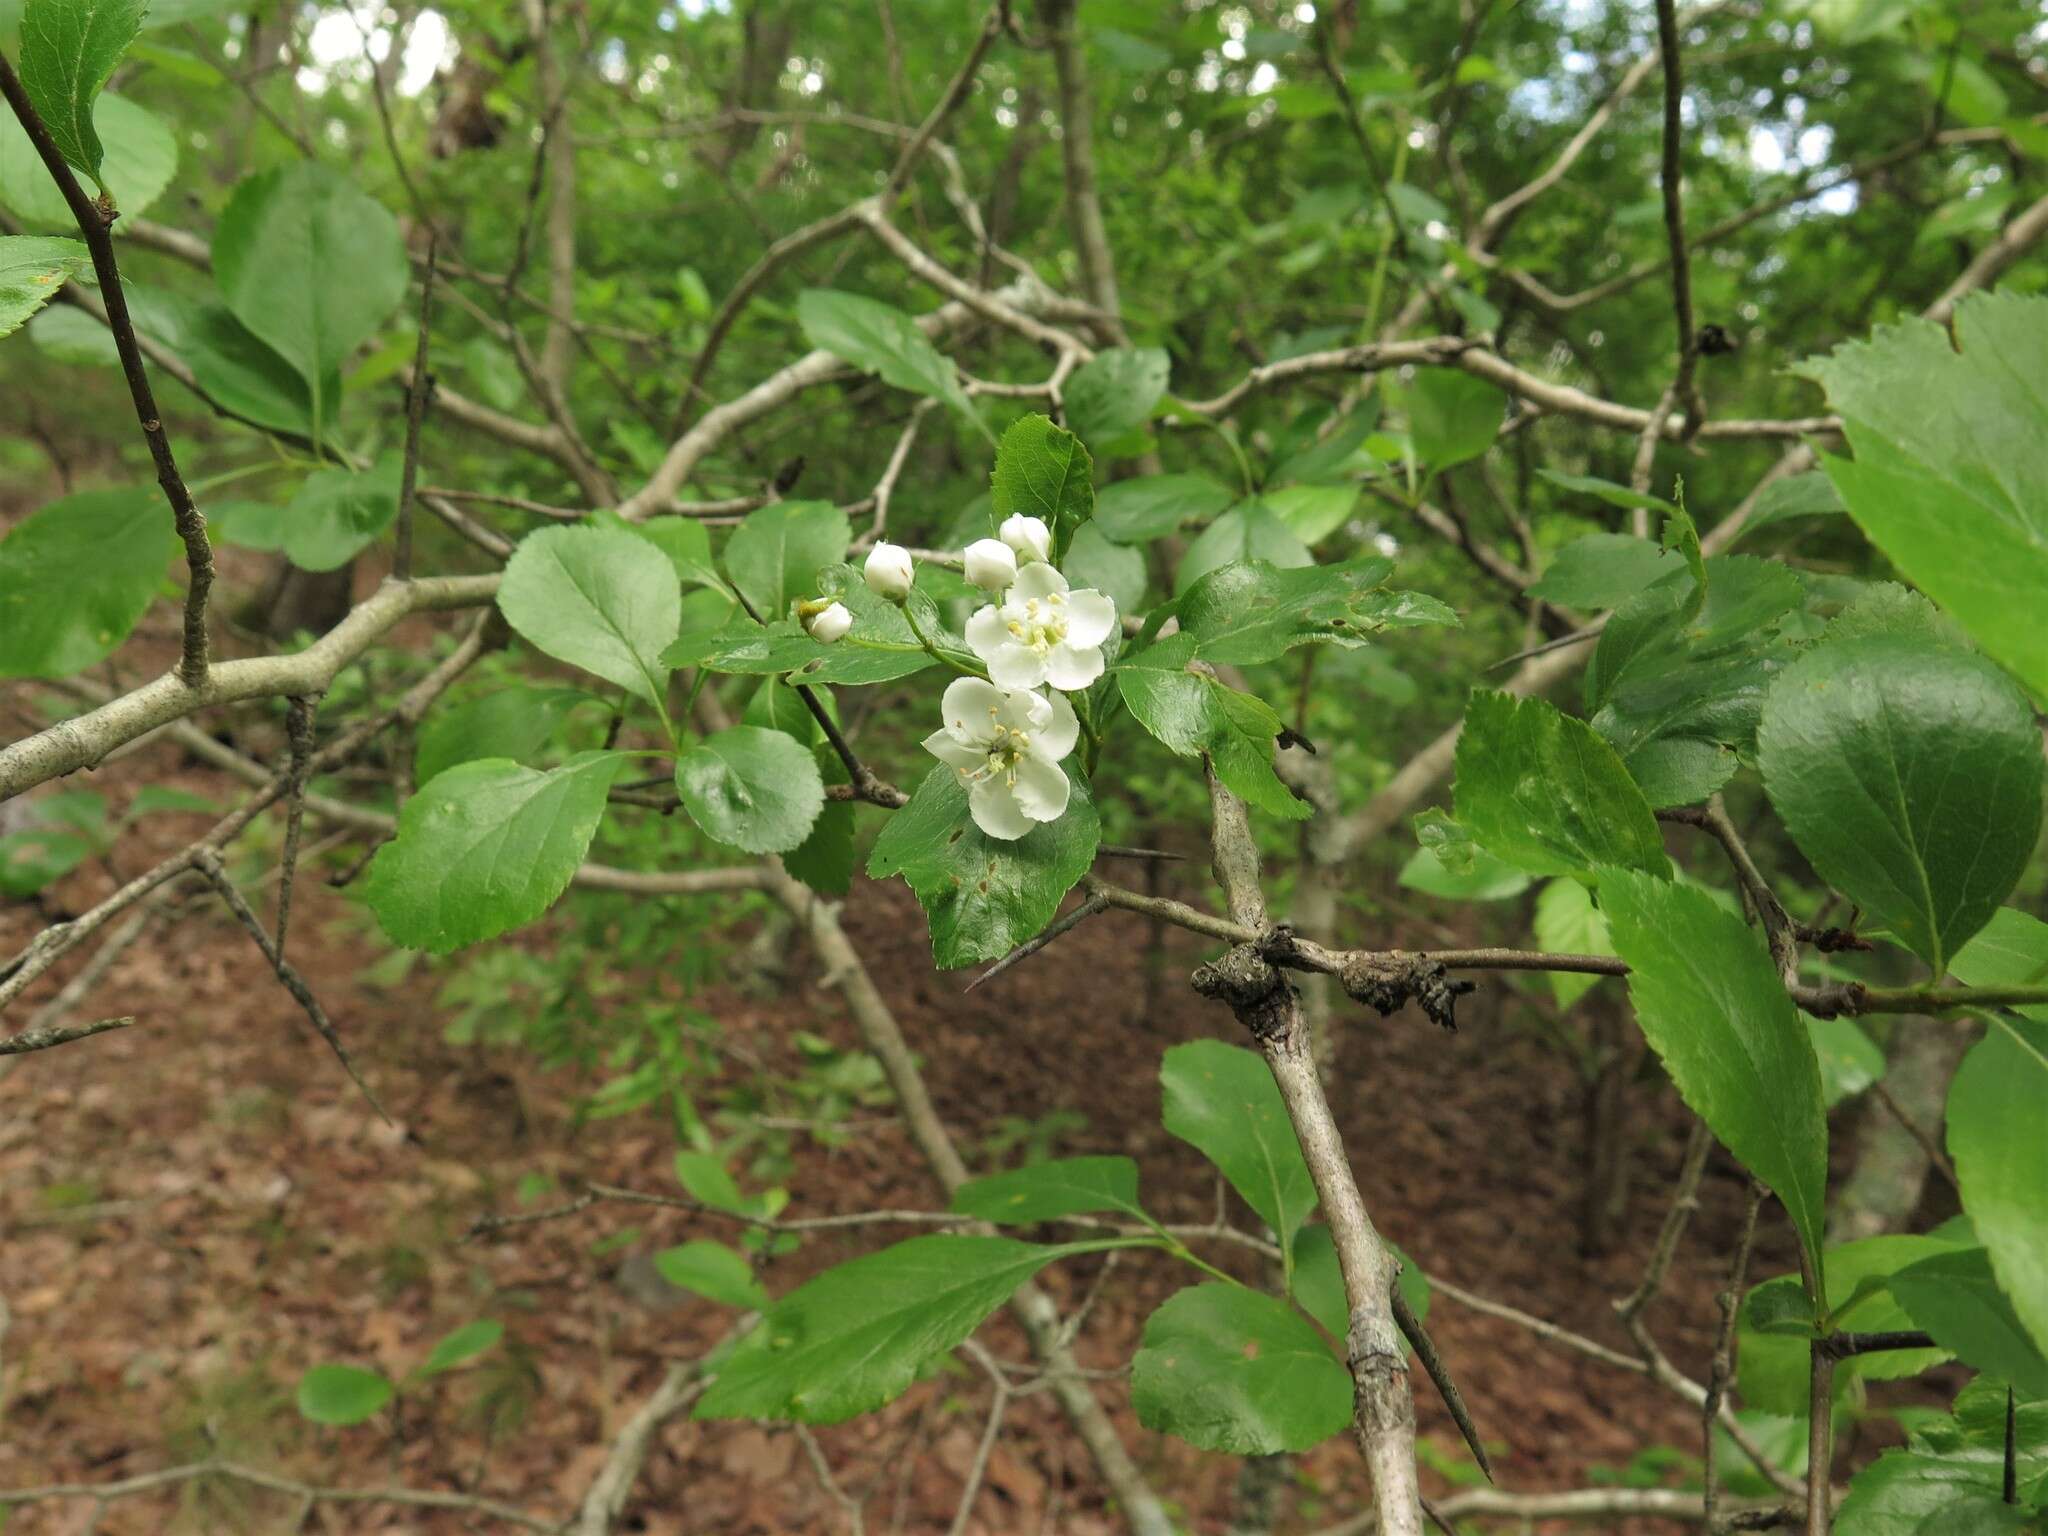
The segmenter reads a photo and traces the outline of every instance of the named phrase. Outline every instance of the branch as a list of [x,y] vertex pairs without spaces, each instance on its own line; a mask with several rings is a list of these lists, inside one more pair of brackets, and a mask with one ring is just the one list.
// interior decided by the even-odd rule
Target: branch
[[131,399],[184,550],[188,574],[178,674],[188,687],[199,688],[207,681],[209,657],[205,610],[215,571],[203,514],[197,509],[178,469],[147,375],[114,252],[110,229],[118,214],[109,196],[89,200],[39,116],[11,63],[0,54],[0,95],[5,97],[69,207],[89,251]]
[[39,1051],[133,1025],[136,1021],[133,1015],[106,1019],[79,1026],[55,1026],[27,1030],[10,1037],[0,1037],[0,1057]]
[[1660,183],[1667,240],[1679,358],[1671,393],[1685,405],[1688,435],[1698,427],[1705,413],[1694,379],[1698,355],[1692,300],[1689,250],[1685,236],[1682,194],[1682,132],[1683,75],[1675,0],[1656,0],[1664,90]]

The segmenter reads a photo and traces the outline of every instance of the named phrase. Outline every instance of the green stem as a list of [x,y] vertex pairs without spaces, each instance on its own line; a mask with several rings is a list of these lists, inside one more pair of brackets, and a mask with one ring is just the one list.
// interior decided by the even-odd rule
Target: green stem
[[979,666],[970,666],[941,650],[921,629],[909,606],[906,602],[900,607],[909,628],[925,652],[935,660],[963,675],[989,680],[989,674]]

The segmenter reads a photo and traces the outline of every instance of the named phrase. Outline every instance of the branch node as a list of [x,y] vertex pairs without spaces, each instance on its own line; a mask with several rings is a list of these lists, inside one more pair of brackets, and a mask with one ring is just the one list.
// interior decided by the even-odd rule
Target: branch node
[[1261,1042],[1286,1037],[1292,1030],[1296,1020],[1294,987],[1260,952],[1260,945],[1238,944],[1217,959],[1197,967],[1190,976],[1190,984],[1199,995],[1226,1003],[1255,1039]]
[[1355,952],[1347,958],[1338,978],[1346,993],[1356,1001],[1373,1008],[1383,1017],[1389,1017],[1412,999],[1432,1021],[1446,1030],[1456,1031],[1455,1007],[1458,998],[1476,991],[1476,982],[1452,979],[1445,965],[1429,958],[1395,951],[1383,954]]

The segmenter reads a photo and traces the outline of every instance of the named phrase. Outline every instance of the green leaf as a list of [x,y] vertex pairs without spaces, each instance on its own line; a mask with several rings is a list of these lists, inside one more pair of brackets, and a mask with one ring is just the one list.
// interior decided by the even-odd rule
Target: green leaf
[[1916,1326],[1933,1336],[1937,1343],[1967,1364],[1997,1376],[2031,1399],[2048,1398],[2048,1362],[1995,1279],[1985,1248],[1971,1248],[1932,1256],[1892,1274],[1888,1287]]
[[1117,348],[1103,351],[1073,374],[1063,390],[1064,411],[1069,426],[1083,441],[1102,447],[1141,429],[1165,393],[1170,375],[1170,360],[1164,348]]
[[527,760],[554,738],[562,723],[577,707],[602,703],[595,695],[576,689],[511,686],[435,710],[420,728],[414,755],[415,779],[423,785],[454,766],[481,758]]
[[49,301],[66,281],[82,277],[91,270],[90,252],[79,240],[34,236],[0,236],[0,338],[12,333]]
[[991,521],[997,525],[1012,515],[1028,515],[1042,519],[1053,532],[1055,564],[1062,559],[1078,527],[1093,516],[1092,458],[1077,436],[1054,424],[1048,417],[1034,413],[1020,418],[1002,436],[991,477]]
[[674,639],[681,620],[681,594],[673,569],[649,558],[645,541],[621,531],[591,527],[561,526],[540,529],[523,539],[506,565],[497,603],[511,627],[542,652],[608,680],[658,706],[669,674],[661,654]]
[[936,964],[947,969],[996,958],[1041,932],[1057,913],[1061,900],[1091,867],[1100,838],[1099,818],[1087,783],[1068,765],[1072,793],[1068,809],[1057,821],[1038,825],[1015,842],[989,838],[973,824],[958,773],[942,765],[930,770],[906,806],[893,814],[877,840],[867,870],[874,879],[901,873],[927,912]]
[[1442,899],[1461,902],[1506,900],[1523,893],[1533,882],[1527,873],[1494,857],[1483,849],[1474,848],[1472,856],[1457,868],[1449,867],[1437,849],[1426,846],[1418,848],[1403,866],[1398,878],[1400,886]]
[[[1971,986],[2019,986],[2039,984],[2048,979],[2048,923],[2016,909],[2001,906],[1950,962],[1951,975]],[[2013,1010],[2033,1019],[2048,1021],[2048,1005],[2033,1005]]]
[[741,1192],[724,1163],[712,1154],[685,1150],[675,1153],[673,1167],[678,1181],[692,1198],[715,1209],[736,1214],[753,1214],[753,1204]]
[[30,101],[66,161],[98,182],[104,152],[93,122],[94,103],[119,60],[137,34],[148,0],[27,0],[22,9],[19,75]]
[[1457,369],[1430,368],[1419,371],[1407,399],[1410,435],[1416,457],[1437,472],[1483,455],[1489,449],[1503,422],[1509,397],[1495,385]]
[[1291,529],[1259,500],[1244,500],[1218,517],[1189,544],[1175,571],[1175,591],[1184,594],[1211,573],[1238,562],[1257,562],[1285,568],[1310,567],[1314,563],[1312,554]]
[[1278,1088],[1264,1060],[1255,1051],[1205,1039],[1169,1048],[1161,1064],[1164,1128],[1205,1154],[1273,1232],[1286,1250],[1318,1202],[1315,1189]]
[[[223,408],[264,428],[309,437],[313,434],[312,394],[305,382],[285,359],[250,332],[223,304],[199,303],[165,290],[133,284],[129,292],[131,312],[139,330],[172,350],[192,368],[196,384]],[[329,398],[340,397],[339,373],[330,375],[325,388]]]
[[1028,1224],[1077,1215],[1116,1212],[1141,1219],[1145,1216],[1138,1197],[1138,1170],[1135,1161],[1123,1155],[1056,1159],[971,1181],[954,1192],[951,1210],[999,1224]]
[[456,1329],[439,1340],[426,1358],[412,1373],[414,1379],[426,1379],[458,1367],[480,1356],[498,1344],[505,1332],[504,1324],[494,1319],[479,1319]]
[[1110,541],[1093,521],[1078,528],[1061,570],[1075,588],[1098,590],[1112,599],[1121,615],[1143,611],[1149,578],[1142,552]]
[[1358,492],[1354,484],[1301,485],[1265,491],[1260,498],[1265,507],[1283,522],[1304,545],[1313,546],[1343,525],[1357,502]]
[[725,567],[733,582],[765,620],[786,619],[791,603],[816,595],[820,570],[843,562],[853,534],[846,515],[827,502],[775,502],[756,510],[735,530],[725,549]]
[[1565,715],[1543,699],[1517,699],[1504,693],[1474,691],[1456,750],[1455,813],[1475,841],[1499,857],[1532,873],[1591,881],[1597,868],[1609,865],[1664,876],[1671,868],[1653,812],[1611,746],[1582,721]]
[[1830,1109],[1865,1090],[1883,1077],[1887,1061],[1882,1050],[1855,1020],[1846,1017],[1818,1018],[1803,1015],[1820,1067],[1824,1104]]
[[[1738,1356],[1740,1396],[1745,1403],[1767,1411],[1804,1417],[1808,1407],[1811,1326],[1780,1332],[1759,1332],[1757,1322],[1783,1318],[1795,1311],[1786,1294],[1805,1291],[1800,1277],[1786,1274],[1757,1286],[1743,1306]],[[1963,1245],[1928,1236],[1892,1234],[1831,1246],[1825,1252],[1825,1294],[1835,1328],[1884,1332],[1911,1328],[1911,1320],[1884,1286],[1889,1277],[1909,1264]],[[1892,1380],[1913,1376],[1948,1358],[1943,1350],[1876,1351],[1842,1360],[1836,1367],[1836,1392],[1847,1392],[1857,1380]]]
[[561,896],[583,859],[603,813],[610,786],[632,759],[621,753],[587,752],[546,773],[502,759],[483,759],[450,768],[425,785],[401,810],[396,838],[377,851],[363,891],[388,937],[402,946],[443,954],[502,933],[539,917]]
[[1577,540],[1560,549],[1537,582],[1529,587],[1528,594],[1559,605],[1590,609],[1614,609],[1660,579],[1684,568],[1682,559],[1647,539],[1612,533],[1596,533]]
[[1455,625],[1457,615],[1433,597],[1386,587],[1392,563],[1376,557],[1341,563],[1287,569],[1253,558],[1214,569],[1189,586],[1173,606],[1183,633],[1196,639],[1200,658],[1218,665],[1251,665],[1274,660],[1293,648],[1310,642],[1355,646],[1389,629],[1428,625]]
[[[1340,1341],[1346,1338],[1349,1325],[1349,1306],[1332,1235],[1328,1226],[1318,1223],[1302,1227],[1293,1245],[1292,1294],[1297,1303]],[[1431,1297],[1428,1279],[1403,1250],[1388,1244],[1401,1267],[1396,1285],[1417,1319],[1427,1319]]]
[[823,781],[810,749],[784,732],[744,725],[717,732],[698,743],[676,760],[675,781],[683,805],[697,825],[714,838],[753,853],[779,853],[803,844],[825,803]]
[[907,314],[879,301],[852,293],[810,288],[800,294],[796,309],[805,337],[814,348],[833,353],[864,372],[878,375],[885,383],[945,402],[986,432],[960,382],[953,362],[938,351]]
[[391,1401],[396,1389],[381,1373],[343,1364],[325,1364],[312,1367],[302,1377],[296,1397],[300,1414],[310,1421],[333,1426],[349,1426],[365,1422]]
[[750,1310],[765,1310],[770,1300],[744,1257],[726,1245],[712,1240],[696,1240],[658,1252],[653,1259],[654,1267],[667,1283],[724,1305]]
[[[91,118],[105,154],[96,178],[116,199],[120,212],[130,220],[144,212],[167,188],[178,167],[178,142],[168,126],[153,113],[118,94],[107,92],[99,97]],[[0,113],[0,200],[30,225],[76,231],[75,219],[25,132],[10,113]],[[119,222],[113,227],[118,240],[124,227]]]
[[791,1419],[810,1424],[838,1423],[899,1397],[929,1366],[962,1342],[1022,1284],[1057,1259],[1126,1245],[1123,1239],[1042,1246],[997,1236],[945,1235],[915,1238],[828,1270],[768,1307],[760,1325],[734,1349],[694,1411],[695,1418]]
[[[1538,471],[1541,478],[1566,490],[1591,496],[1608,505],[1622,509],[1637,509],[1669,513],[1675,510],[1673,503],[1660,497],[1636,491],[1626,486],[1597,477],[1573,475],[1545,468]],[[1595,535],[1600,538],[1621,536]],[[1631,540],[1635,544],[1645,541]]]
[[2048,1024],[2001,1012],[1987,1018],[1985,1036],[1966,1056],[1951,1085],[1947,1108],[1947,1139],[1966,1211],[1989,1254],[1994,1274],[2038,1346],[2048,1351],[2048,1201],[2042,1198],[2048,1155]]
[[402,462],[396,454],[385,454],[371,470],[321,469],[308,475],[285,507],[246,501],[223,505],[216,516],[222,540],[247,548],[283,552],[292,564],[306,571],[330,571],[340,568],[375,541],[394,520],[398,506]]
[[1760,495],[1740,534],[1745,539],[1761,530],[1795,518],[1842,514],[1846,509],[1828,474],[1818,470],[1774,480]]
[[1971,296],[1958,305],[1953,321],[1959,349],[1941,326],[1911,318],[1800,366],[1822,384],[1842,420],[1855,460],[1828,459],[1824,466],[1854,520],[1903,573],[1960,621],[1982,648],[2037,692],[2048,692],[2048,627],[2039,623],[2035,600],[2048,586],[2048,447],[2041,430],[2041,402],[2048,397],[2048,298],[2001,292]]
[[1930,1456],[1915,1451],[1893,1449],[1856,1474],[1836,1515],[1834,1529],[1842,1536],[2018,1536],[2030,1523],[2027,1510],[2003,1502],[1998,1468],[1984,1459],[1967,1460]]
[[1197,637],[1183,632],[1159,643],[1118,666],[1115,673],[1120,694],[1136,719],[1167,748],[1183,756],[1209,755],[1221,780],[1249,803],[1289,819],[1307,819],[1313,811],[1279,780],[1272,767],[1273,748],[1284,722],[1262,701],[1228,687],[1210,673],[1187,670],[1196,650]]
[[1811,1042],[1759,936],[1702,891],[1618,869],[1599,872],[1600,900],[1616,950],[1631,968],[1628,989],[1644,1034],[1662,1059],[1681,1095],[1730,1151],[1777,1194],[1819,1266],[1827,1171],[1827,1130],[1818,1065]]
[[[1540,949],[1556,953],[1614,955],[1605,919],[1595,907],[1585,886],[1573,879],[1554,879],[1546,883],[1535,904],[1533,932]],[[1602,979],[1596,975],[1552,971],[1548,979],[1559,1008],[1568,1008]]]
[[[859,863],[855,842],[855,820],[853,803],[828,799],[803,843],[782,856],[785,870],[792,876],[821,894],[843,898],[851,889],[852,876]],[[834,749],[822,742],[812,748],[823,785],[850,784],[850,775]]]
[[1901,635],[1872,635],[1820,645],[1781,675],[1769,691],[1758,733],[1759,761],[1766,789],[1793,839],[1822,878],[1887,926],[1939,974],[1952,956],[1991,916],[2025,870],[2042,818],[2041,740],[2021,691],[1987,662],[1966,652]]
[[1096,497],[1093,520],[1108,538],[1124,544],[1142,544],[1175,531],[1188,522],[1205,521],[1223,512],[1235,498],[1231,490],[1200,474],[1168,474],[1119,481],[1103,487]]
[[1202,1449],[1238,1455],[1264,1455],[1310,1449],[1349,1426],[1354,1408],[1351,1375],[1312,1326],[1281,1299],[1240,1285],[1209,1283],[1182,1290],[1153,1312],[1132,1363],[1131,1404],[1145,1427],[1173,1434]]
[[679,580],[684,586],[699,586],[723,592],[726,588],[712,555],[708,530],[702,522],[687,517],[673,516],[625,526],[637,536],[661,548],[675,569]]
[[213,240],[214,277],[222,297],[241,323],[294,367],[309,389],[316,438],[331,426],[338,405],[331,382],[336,370],[390,317],[405,295],[410,271],[398,224],[389,211],[336,172],[308,160],[247,177],[236,186],[221,214]]
[[155,486],[78,493],[48,504],[17,524],[0,542],[0,677],[57,677],[71,675],[105,658],[128,636],[165,580],[166,565],[178,547],[170,513]]

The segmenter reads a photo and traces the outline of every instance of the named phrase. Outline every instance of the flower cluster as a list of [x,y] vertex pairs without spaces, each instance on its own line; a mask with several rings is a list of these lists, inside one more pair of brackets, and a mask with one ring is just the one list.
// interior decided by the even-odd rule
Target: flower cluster
[[[1089,688],[1104,672],[1101,646],[1118,624],[1114,601],[1093,589],[1074,590],[1052,563],[1052,533],[1043,519],[1020,515],[1005,519],[995,538],[977,540],[964,550],[966,580],[996,598],[969,617],[965,631],[968,646],[987,670],[987,679],[972,675],[954,680],[943,697],[941,728],[923,742],[927,750],[957,772],[968,793],[970,814],[985,835],[1007,841],[1024,837],[1034,824],[1056,821],[1067,807],[1071,786],[1060,764],[1076,744],[1080,723],[1064,692]],[[871,591],[891,602],[903,603],[911,592],[916,568],[909,549],[879,542],[866,559],[862,577]],[[852,616],[836,601],[803,617],[811,636],[828,644],[845,636]]]

